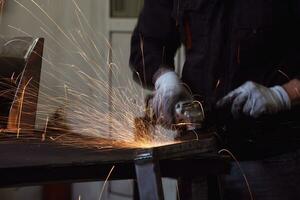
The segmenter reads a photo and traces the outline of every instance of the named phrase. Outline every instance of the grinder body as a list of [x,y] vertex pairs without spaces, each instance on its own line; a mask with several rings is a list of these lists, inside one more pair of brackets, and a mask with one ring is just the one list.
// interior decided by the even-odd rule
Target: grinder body
[[[180,101],[175,104],[173,112],[174,116],[174,124],[171,125],[170,129],[177,131],[177,139],[180,140],[185,137],[190,133],[198,133],[203,128],[203,124],[205,119],[204,111],[202,105],[199,101],[189,100]],[[144,116],[135,119],[135,136],[137,141],[141,138],[145,138],[151,140],[155,133],[155,126],[160,125],[164,126],[154,113],[152,106],[151,99],[152,101],[152,96],[147,96],[145,103],[145,107]]]

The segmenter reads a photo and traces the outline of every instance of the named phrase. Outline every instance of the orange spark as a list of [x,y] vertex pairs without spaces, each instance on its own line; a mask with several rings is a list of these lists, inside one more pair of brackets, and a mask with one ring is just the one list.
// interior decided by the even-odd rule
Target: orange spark
[[20,107],[18,115],[18,119],[17,132],[17,138],[19,138],[20,130],[20,123],[23,109],[24,97],[26,89],[28,85],[32,79],[31,77],[25,85],[22,91],[22,93],[20,101]]
[[49,118],[47,117],[45,126],[44,131],[42,135],[42,141],[45,141],[47,129],[48,123]]
[[280,73],[284,76],[289,80],[290,79],[288,75],[281,70],[278,70],[279,74]]
[[111,174],[113,171],[115,167],[116,166],[112,166],[112,167],[109,173],[108,174],[108,175],[105,180],[102,187],[99,197],[99,200],[101,200],[103,194],[106,184],[107,183],[109,178],[111,175]]

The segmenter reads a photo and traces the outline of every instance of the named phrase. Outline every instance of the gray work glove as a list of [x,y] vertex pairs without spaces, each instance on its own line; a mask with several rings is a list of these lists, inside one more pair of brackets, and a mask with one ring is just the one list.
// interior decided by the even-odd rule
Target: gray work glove
[[171,71],[168,71],[159,76],[155,82],[155,90],[154,95],[152,101],[152,107],[155,114],[157,118],[158,123],[159,123],[166,127],[171,127],[175,122],[174,116],[175,104],[182,100],[189,100],[192,98],[190,93],[185,87],[175,72]]
[[259,84],[249,81],[236,89],[232,91],[223,98],[217,102],[217,107],[222,107],[227,105],[231,106],[231,112],[235,118],[239,117],[242,112],[245,115],[250,116],[256,118],[264,114],[273,114],[282,111],[290,109],[291,105],[290,99],[286,91],[280,86],[276,86],[269,88]]

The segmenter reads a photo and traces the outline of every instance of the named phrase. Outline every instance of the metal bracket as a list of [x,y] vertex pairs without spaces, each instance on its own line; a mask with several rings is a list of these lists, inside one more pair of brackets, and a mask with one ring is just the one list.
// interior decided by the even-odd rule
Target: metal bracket
[[159,164],[158,160],[153,156],[153,152],[150,148],[149,150],[145,150],[138,153],[135,159],[135,166],[136,176],[139,194],[140,199],[143,200],[163,200],[164,198],[161,178]]

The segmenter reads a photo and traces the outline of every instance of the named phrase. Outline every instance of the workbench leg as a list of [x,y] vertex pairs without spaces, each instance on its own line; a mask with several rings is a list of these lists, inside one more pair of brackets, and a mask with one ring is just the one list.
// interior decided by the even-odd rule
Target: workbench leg
[[135,162],[135,166],[136,176],[139,194],[140,200],[163,200],[164,198],[162,184],[162,180],[160,174],[159,164],[157,161],[149,160],[150,161]]
[[208,197],[207,180],[205,177],[201,178],[184,178],[180,177],[182,178],[178,178],[178,181],[179,199],[190,200],[208,200]]
[[179,178],[178,181],[179,199],[190,200],[222,200],[222,190],[220,184],[220,182],[218,176],[207,176],[209,177],[197,178]]
[[221,182],[219,176],[208,176],[207,180],[208,190],[208,199],[211,200],[222,200],[223,198],[223,190]]
[[178,191],[179,196],[178,200],[181,199],[192,200],[192,182],[190,179],[180,178],[179,178],[177,179]]
[[43,200],[64,200],[71,199],[71,184],[67,183],[65,183],[60,184],[48,184],[43,186]]
[[133,189],[133,200],[140,200],[139,195],[138,187],[137,182],[137,180],[134,180]]

